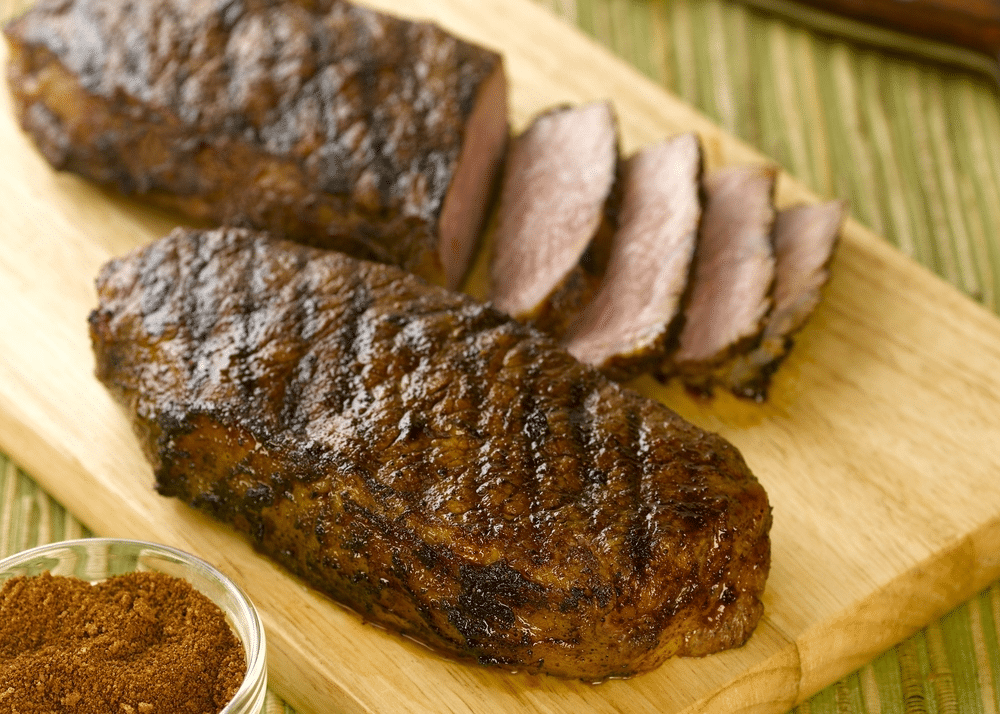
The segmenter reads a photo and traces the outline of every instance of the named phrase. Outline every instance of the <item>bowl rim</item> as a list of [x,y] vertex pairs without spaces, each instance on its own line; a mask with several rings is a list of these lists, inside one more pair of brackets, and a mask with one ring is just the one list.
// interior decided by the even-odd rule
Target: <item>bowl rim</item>
[[[262,678],[266,673],[266,641],[263,623],[255,606],[243,589],[224,573],[201,557],[176,547],[148,540],[111,537],[83,537],[40,544],[0,559],[0,573],[57,549],[83,545],[94,546],[117,544],[155,551],[174,558],[198,571],[207,578],[219,581],[227,591],[231,593],[243,619],[249,624],[250,634],[249,641],[244,642],[242,634],[237,632],[238,638],[248,653],[245,676],[240,686],[219,714],[233,714],[238,707],[245,707],[252,699]],[[236,615],[223,611],[228,620],[235,621]],[[234,621],[230,626],[236,630]]]

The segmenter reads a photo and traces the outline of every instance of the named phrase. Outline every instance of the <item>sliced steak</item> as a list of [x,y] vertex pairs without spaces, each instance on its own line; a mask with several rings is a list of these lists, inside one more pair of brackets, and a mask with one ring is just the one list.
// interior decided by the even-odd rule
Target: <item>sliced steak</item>
[[844,201],[832,201],[824,204],[803,204],[780,211],[775,222],[774,241],[776,256],[776,278],[773,293],[774,308],[768,317],[760,343],[754,350],[736,359],[727,377],[728,387],[737,395],[757,401],[766,400],[770,379],[792,346],[794,334],[802,328],[820,301],[823,288],[829,277],[828,267],[837,243],[846,207]]
[[558,107],[541,115],[514,141],[508,155],[501,189],[499,215],[491,267],[491,299],[497,308],[522,321],[557,336],[562,334],[571,320],[590,299],[606,263],[617,206],[615,186],[619,158],[617,124],[610,102],[598,102],[576,107]]
[[572,355],[618,379],[626,378],[661,361],[673,348],[683,315],[683,300],[689,280],[701,216],[700,184],[702,169],[701,145],[696,134],[685,134],[645,148],[627,161],[623,173],[622,207],[607,269],[596,296],[573,326],[566,343]]
[[685,313],[685,322],[679,337],[679,347],[663,368],[666,375],[678,373],[690,384],[697,385],[733,355],[752,347],[762,330],[765,317],[771,306],[770,296],[775,276],[775,261],[771,236],[775,215],[773,197],[777,172],[769,166],[747,166],[718,169],[704,177],[706,202],[699,234],[690,298]]
[[507,139],[506,82],[500,55],[456,38],[433,25],[396,19],[340,0],[312,2],[289,0],[119,2],[115,0],[43,0],[4,29],[12,49],[8,75],[20,121],[52,164],[179,209],[198,219],[263,227],[292,238],[403,266],[436,282],[456,286],[467,268]]
[[666,407],[604,378],[536,331],[471,298],[437,288],[399,269],[235,229],[204,232],[181,230],[104,266],[97,281],[100,304],[89,317],[98,376],[129,408],[161,493],[182,499],[247,533],[259,549],[363,616],[456,657],[511,669],[593,680],[645,672],[674,655],[701,655],[739,645],[748,637],[763,611],[760,599],[769,567],[770,508],[766,494],[733,445],[686,422]]

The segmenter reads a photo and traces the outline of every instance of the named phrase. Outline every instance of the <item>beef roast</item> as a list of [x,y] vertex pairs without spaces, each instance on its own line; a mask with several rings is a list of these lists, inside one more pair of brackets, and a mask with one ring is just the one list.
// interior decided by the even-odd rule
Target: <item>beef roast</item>
[[561,106],[541,114],[512,144],[504,172],[491,269],[491,298],[498,309],[555,336],[562,335],[568,324],[592,296],[607,259],[617,204],[615,190],[619,156],[616,118],[609,102],[597,102],[577,107]]
[[456,38],[433,25],[397,19],[338,0],[287,0],[119,2],[115,0],[43,0],[4,29],[12,49],[8,73],[20,121],[52,164],[178,208],[199,219],[264,227],[289,237],[404,266],[436,282],[457,286],[469,262],[507,138],[506,84],[500,55]]
[[616,378],[623,379],[661,361],[672,348],[683,317],[683,305],[694,255],[701,214],[700,184],[702,169],[701,145],[696,134],[685,134],[645,148],[627,160],[623,173],[622,207],[607,269],[596,296],[573,326],[566,343],[569,351],[581,361],[595,366]]
[[604,378],[538,332],[471,298],[437,288],[401,270],[237,229],[178,231],[103,267],[97,282],[100,304],[89,317],[98,376],[129,408],[161,493],[182,499],[247,533],[259,549],[363,616],[456,657],[506,668],[594,680],[644,672],[673,655],[702,655],[742,644],[758,621],[769,562],[770,510],[765,492],[733,445],[682,420],[666,407]]
[[773,308],[767,319],[761,341],[755,349],[735,360],[727,377],[727,385],[736,395],[760,401],[765,401],[771,377],[792,346],[793,336],[806,322],[820,301],[822,289],[829,277],[828,266],[837,242],[845,208],[844,201],[832,201],[824,204],[803,204],[780,211],[775,222],[774,239],[776,258],[776,276],[773,294]]
[[730,357],[752,347],[761,332],[765,318],[772,304],[770,296],[775,276],[775,260],[771,235],[775,216],[773,197],[777,173],[773,167],[754,165],[718,169],[705,177],[706,203],[699,232],[690,300],[685,312],[685,323],[680,333],[678,349],[664,367],[664,374],[679,373],[692,384],[699,384]]

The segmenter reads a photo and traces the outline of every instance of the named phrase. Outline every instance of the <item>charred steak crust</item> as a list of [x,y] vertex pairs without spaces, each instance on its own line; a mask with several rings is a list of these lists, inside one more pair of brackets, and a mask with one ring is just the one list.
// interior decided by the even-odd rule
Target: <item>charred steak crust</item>
[[547,337],[468,297],[434,287],[400,270],[234,228],[203,232],[178,229],[163,239],[105,265],[96,281],[100,302],[89,318],[98,376],[130,409],[161,493],[181,499],[244,531],[260,549],[324,592],[369,618],[461,659],[513,669],[591,680],[642,673],[674,655],[701,655],[742,644],[762,614],[761,595],[769,567],[771,513],[766,495],[734,446],[574,360]]
[[111,0],[45,0],[4,28],[12,49],[8,75],[20,121],[52,164],[182,210],[197,219],[265,228],[276,234],[404,267],[435,281],[457,286],[470,254],[507,139],[506,86],[500,55],[458,39],[432,24],[402,20],[339,0],[286,0],[119,2]]

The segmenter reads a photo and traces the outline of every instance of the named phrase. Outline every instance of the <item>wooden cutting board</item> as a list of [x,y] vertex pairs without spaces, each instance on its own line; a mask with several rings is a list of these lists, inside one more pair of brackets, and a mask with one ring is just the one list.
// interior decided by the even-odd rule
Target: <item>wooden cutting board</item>
[[[272,687],[303,714],[338,712],[781,712],[839,678],[1000,577],[1000,321],[851,221],[847,224],[824,301],[778,374],[770,403],[758,406],[723,396],[697,403],[680,389],[640,379],[635,386],[736,443],[768,491],[774,507],[773,566],[765,597],[766,616],[746,646],[699,660],[675,659],[651,674],[596,686],[454,664],[360,621],[259,557],[243,540],[174,500],[158,497],[125,416],[94,377],[85,317],[96,302],[91,280],[107,258],[166,233],[178,219],[108,193],[75,177],[53,172],[15,125],[7,92],[0,92],[0,403],[0,447],[31,472],[44,487],[98,534],[157,540],[194,552],[220,567],[247,590],[266,622]],[[765,160],[594,44],[527,0],[377,0],[381,8],[434,19],[460,34],[503,51],[509,75],[515,126],[554,103],[611,97],[619,114],[627,151],[680,131],[697,130],[705,141],[710,166]],[[779,203],[815,199],[793,180],[782,176]],[[480,260],[469,290],[482,293],[484,265]]]

